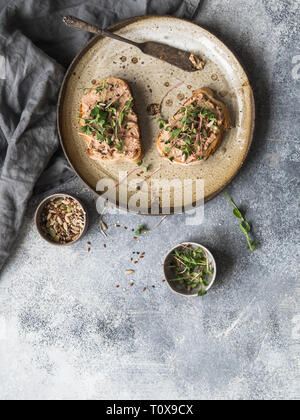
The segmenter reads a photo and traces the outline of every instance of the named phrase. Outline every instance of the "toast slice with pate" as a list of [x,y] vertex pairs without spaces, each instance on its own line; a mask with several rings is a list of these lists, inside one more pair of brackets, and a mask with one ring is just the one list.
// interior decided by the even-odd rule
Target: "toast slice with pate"
[[232,128],[231,121],[228,109],[226,105],[214,98],[214,94],[212,90],[208,88],[203,88],[194,92],[192,97],[188,99],[180,109],[166,122],[161,119],[160,126],[161,130],[157,138],[157,146],[159,153],[163,158],[168,159],[175,164],[188,165],[196,163],[207,158],[214,153],[220,144],[225,131]]
[[124,161],[139,162],[142,156],[142,151],[141,138],[137,115],[134,110],[134,100],[129,85],[123,80],[113,77],[109,77],[95,84],[90,88],[86,89],[80,103],[79,128],[79,133],[87,142],[89,158],[108,163]]

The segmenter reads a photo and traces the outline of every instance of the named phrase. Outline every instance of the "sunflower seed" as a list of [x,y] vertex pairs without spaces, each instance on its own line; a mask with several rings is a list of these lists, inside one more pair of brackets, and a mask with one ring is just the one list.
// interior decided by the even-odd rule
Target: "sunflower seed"
[[108,226],[106,224],[103,220],[100,220],[100,223],[102,230],[106,231],[107,229],[108,231]]

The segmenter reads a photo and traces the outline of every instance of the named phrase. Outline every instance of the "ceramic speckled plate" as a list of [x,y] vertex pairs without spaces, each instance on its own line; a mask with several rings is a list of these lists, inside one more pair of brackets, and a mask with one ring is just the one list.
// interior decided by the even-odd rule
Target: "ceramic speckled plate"
[[[58,108],[58,126],[62,146],[71,165],[81,179],[96,193],[97,182],[104,178],[111,178],[116,184],[119,179],[119,171],[129,171],[137,165],[130,163],[121,163],[110,165],[91,160],[88,156],[84,140],[78,133],[78,122],[75,117],[79,114],[79,104],[84,88],[92,86],[92,80],[99,81],[111,75],[125,80],[131,85],[141,126],[144,155],[143,162],[147,165],[151,164],[153,171],[161,165],[161,169],[147,181],[150,190],[155,179],[173,180],[204,179],[204,188],[203,197],[196,196],[196,191],[191,195],[189,204],[193,205],[203,198],[207,201],[215,196],[231,181],[245,160],[253,135],[255,113],[253,94],[246,74],[238,60],[224,44],[208,31],[191,22],[171,17],[157,17],[135,18],[123,21],[109,28],[119,34],[137,41],[151,40],[170,44],[181,49],[190,51],[202,57],[206,63],[204,70],[191,73],[185,72],[166,63],[143,54],[134,47],[111,39],[96,36],[85,46],[72,63],[66,75],[60,94]],[[162,109],[164,119],[170,116],[192,95],[192,91],[206,86],[214,90],[216,97],[228,106],[235,128],[225,133],[222,143],[214,155],[198,164],[186,167],[174,165],[159,157],[156,147],[156,138],[159,130],[156,117],[149,116],[147,112],[148,105],[161,102],[162,97],[174,86],[184,83],[169,93],[164,102]],[[172,212],[180,212],[181,206],[176,205],[183,192],[174,188],[170,197]],[[141,191],[141,204],[138,213],[147,214],[152,200]],[[115,203],[123,209],[128,209],[128,201],[137,192],[129,190],[124,199],[120,196]],[[160,200],[160,206],[153,214],[164,213],[163,204]],[[129,180],[137,177],[133,174]]]

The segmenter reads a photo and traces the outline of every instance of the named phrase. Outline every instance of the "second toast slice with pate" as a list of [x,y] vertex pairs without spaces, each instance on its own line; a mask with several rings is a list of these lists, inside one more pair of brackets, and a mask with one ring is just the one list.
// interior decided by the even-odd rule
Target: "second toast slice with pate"
[[80,106],[79,124],[80,133],[86,141],[90,158],[108,163],[126,161],[137,162],[141,160],[142,152],[141,138],[137,115],[134,111],[134,100],[129,85],[123,80],[114,77],[110,77],[95,84],[90,88],[86,89],[81,101]]
[[160,154],[163,158],[168,159],[174,163],[185,165],[196,163],[201,160],[206,159],[215,152],[222,139],[224,131],[232,127],[229,112],[226,105],[214,98],[213,90],[207,88],[203,88],[194,92],[192,97],[187,100],[184,104],[168,122],[161,121],[161,130],[157,138],[157,147]]

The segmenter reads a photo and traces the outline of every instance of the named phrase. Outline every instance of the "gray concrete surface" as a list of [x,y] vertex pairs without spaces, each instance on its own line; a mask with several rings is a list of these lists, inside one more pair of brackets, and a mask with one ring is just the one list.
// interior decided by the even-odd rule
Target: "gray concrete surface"
[[[228,204],[222,195],[205,205],[205,225],[186,228],[184,215],[169,217],[159,229],[134,241],[130,230],[145,222],[145,218],[132,215],[110,216],[106,219],[111,227],[118,219],[129,231],[111,228],[106,242],[98,232],[94,201],[90,192],[76,179],[57,190],[77,194],[88,204],[91,216],[91,226],[85,239],[71,248],[62,250],[49,246],[38,237],[33,224],[34,210],[42,196],[35,197],[30,204],[18,243],[10,260],[1,274],[0,287],[0,399],[168,399],[299,399],[300,312],[299,303],[299,219],[299,86],[300,70],[295,66],[300,63],[299,40],[299,1],[243,0],[204,0],[197,21],[220,37],[241,59],[248,72],[255,93],[257,108],[257,127],[251,152],[243,168],[227,190],[247,212],[247,217],[253,224],[255,235],[262,247],[254,253],[250,252]],[[161,265],[163,256],[172,245],[191,239],[202,242],[215,254],[219,269],[216,285],[204,298],[186,299],[170,292],[163,280]],[[138,264],[134,275],[135,287],[129,287],[129,280],[122,274],[130,265],[132,251],[145,251],[145,259]],[[91,252],[87,252],[87,241],[92,241]]]

